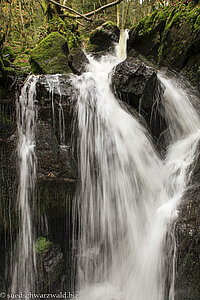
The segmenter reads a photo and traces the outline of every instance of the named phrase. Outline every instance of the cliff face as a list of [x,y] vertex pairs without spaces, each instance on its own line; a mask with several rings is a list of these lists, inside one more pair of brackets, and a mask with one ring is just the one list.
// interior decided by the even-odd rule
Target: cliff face
[[169,8],[168,7],[162,10],[155,10],[153,14],[146,17],[130,30],[128,44],[128,56],[136,56],[140,54],[159,67],[169,67],[187,77],[190,81],[192,83],[200,88],[200,53],[199,55],[200,47],[200,4],[196,5],[192,0],[189,4],[180,3]]

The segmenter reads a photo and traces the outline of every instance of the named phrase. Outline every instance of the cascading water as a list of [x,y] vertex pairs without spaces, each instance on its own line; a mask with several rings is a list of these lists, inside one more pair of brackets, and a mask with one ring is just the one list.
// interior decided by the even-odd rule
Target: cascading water
[[63,108],[62,103],[62,96],[60,88],[59,74],[55,74],[57,75],[47,75],[46,78],[47,82],[49,86],[49,90],[52,106],[52,110],[53,126],[54,130],[55,128],[55,112],[54,95],[55,91],[59,94],[60,98],[59,105],[58,113],[59,112],[58,116],[59,118],[59,125],[60,143],[63,148],[65,144],[65,121]]
[[[167,275],[165,269],[167,248],[165,243],[168,227],[177,214],[176,209],[189,181],[190,167],[194,161],[197,147],[200,137],[200,123],[199,118],[187,96],[174,86],[172,82],[161,75],[159,77],[166,89],[164,95],[163,106],[170,133],[169,146],[164,160],[158,156],[146,131],[136,118],[122,108],[110,90],[109,74],[114,66],[119,62],[115,57],[107,56],[98,61],[91,58],[88,71],[81,76],[73,78],[74,86],[78,89],[77,118],[79,134],[79,148],[80,154],[79,163],[81,183],[75,206],[78,227],[74,230],[78,232],[77,289],[79,289],[79,300],[164,300],[166,296],[166,279]],[[171,283],[168,299],[174,300],[173,282],[174,274],[172,274]],[[185,121],[189,114],[190,120]]]
[[120,34],[119,45],[117,47],[117,58],[121,60],[122,60],[126,59],[127,55],[127,39],[129,38],[128,31],[126,28],[125,30],[121,30]]
[[35,282],[35,276],[34,278],[36,263],[33,244],[34,236],[34,232],[32,222],[32,216],[31,207],[34,197],[34,190],[36,174],[35,136],[35,130],[37,115],[37,106],[35,102],[36,88],[36,84],[37,80],[36,76],[32,75],[25,84],[22,90],[21,95],[17,104],[18,140],[19,177],[19,182],[17,202],[19,214],[19,230],[15,248],[12,255],[13,260],[11,263],[12,271],[11,269],[12,278],[11,293],[18,293],[22,292],[27,293],[34,290]]

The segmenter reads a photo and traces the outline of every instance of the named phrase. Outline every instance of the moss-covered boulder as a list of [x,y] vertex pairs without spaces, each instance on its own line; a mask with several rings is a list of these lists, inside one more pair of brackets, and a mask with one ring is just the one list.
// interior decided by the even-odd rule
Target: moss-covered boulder
[[90,33],[89,41],[86,47],[86,51],[95,53],[98,52],[108,52],[113,50],[116,42],[117,43],[119,41],[120,31],[116,24],[110,21],[109,21],[92,31],[91,35]]
[[30,57],[30,61],[32,68],[33,73],[38,74],[53,74],[60,73],[58,74],[70,73],[71,71],[68,64],[68,58],[69,50],[67,41],[61,34],[57,32],[53,32],[40,42],[39,45],[34,48],[31,52]]
[[155,10],[152,15],[146,17],[130,30],[128,45],[128,50],[129,56],[135,55],[135,51],[138,53],[143,55],[152,62],[160,66],[166,66],[182,72],[189,80],[200,88],[200,69],[199,71],[200,60],[200,6],[196,5],[194,1],[188,3],[179,2],[175,5],[171,7],[167,7],[161,10]]

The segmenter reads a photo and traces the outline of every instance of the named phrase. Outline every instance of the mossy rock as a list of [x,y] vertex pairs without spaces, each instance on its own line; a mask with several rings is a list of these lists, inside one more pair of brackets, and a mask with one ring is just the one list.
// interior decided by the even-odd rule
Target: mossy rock
[[60,73],[58,74],[70,73],[71,71],[68,64],[68,58],[69,50],[67,41],[61,34],[57,32],[54,32],[49,35],[34,48],[31,52],[30,57],[30,61],[32,68],[33,73],[38,74],[53,74]]
[[120,31],[116,24],[110,21],[108,21],[102,25],[91,32],[88,43],[86,47],[86,51],[91,52],[96,52],[113,50],[114,46],[114,43],[116,43],[119,41]]
[[146,17],[130,30],[128,44],[128,56],[132,56],[133,48],[137,54],[141,54],[151,62],[159,66],[169,67],[179,72],[181,71],[189,80],[200,88],[198,68],[200,64],[200,57],[199,53],[200,49],[200,7],[192,1],[190,4],[177,2],[178,3],[172,7],[167,7],[163,9],[157,9],[151,15]]

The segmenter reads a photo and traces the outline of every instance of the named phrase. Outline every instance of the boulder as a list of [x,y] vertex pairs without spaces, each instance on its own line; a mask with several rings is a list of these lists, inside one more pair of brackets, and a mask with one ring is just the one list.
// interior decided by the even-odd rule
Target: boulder
[[101,54],[104,54],[110,51],[113,51],[116,43],[119,41],[120,31],[116,24],[110,21],[109,21],[94,30],[90,35],[89,40],[89,42],[86,48],[86,51],[96,53],[101,52]]
[[72,71],[71,70],[68,64],[68,59],[69,50],[67,41],[61,34],[57,32],[54,32],[50,34],[35,47],[31,52],[30,57],[30,61],[32,68],[33,73],[38,74],[54,74],[58,73],[61,74],[65,73],[69,73]]
[[152,106],[155,92],[156,84],[158,81],[157,77],[156,72],[153,68],[145,66],[144,64],[131,58],[129,58],[117,65],[112,75],[112,85],[115,92],[120,99],[128,102],[132,106],[138,109],[139,105],[141,105],[141,108],[146,109]]
[[162,116],[162,110],[161,101],[164,89],[157,77],[157,73],[152,67],[148,67],[139,61],[132,58],[127,58],[126,60],[117,65],[112,74],[112,80],[111,78],[112,87],[116,96],[121,100],[127,103],[143,115],[151,131],[152,136],[159,140],[159,138],[162,134],[166,127],[165,121]]
[[71,50],[69,55],[68,58],[68,63],[70,67],[74,74],[80,75],[86,71],[86,67],[89,62],[85,54],[81,49],[76,49],[76,48]]

